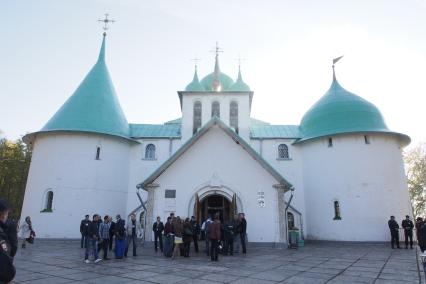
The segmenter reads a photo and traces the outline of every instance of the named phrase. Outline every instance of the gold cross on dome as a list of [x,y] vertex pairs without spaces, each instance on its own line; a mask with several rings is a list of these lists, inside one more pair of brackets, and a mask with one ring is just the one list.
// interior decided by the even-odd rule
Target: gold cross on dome
[[216,42],[216,46],[215,46],[214,50],[210,50],[210,52],[215,52],[217,57],[219,53],[219,52],[223,52],[223,49],[219,47],[218,42]]

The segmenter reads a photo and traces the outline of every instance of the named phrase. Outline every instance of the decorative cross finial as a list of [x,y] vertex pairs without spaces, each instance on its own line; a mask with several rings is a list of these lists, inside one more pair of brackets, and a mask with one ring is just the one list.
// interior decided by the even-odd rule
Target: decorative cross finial
[[244,62],[246,59],[245,58],[241,58],[241,55],[239,54],[238,58],[234,59],[238,61],[238,63],[239,69],[243,60]]
[[198,58],[196,57],[190,60],[193,61],[195,66],[196,68],[197,66],[199,61],[201,61],[201,58]]
[[103,35],[106,36],[106,32],[109,28],[108,25],[109,23],[113,23],[116,21],[112,19],[110,19],[108,18],[109,14],[107,12],[105,15],[105,19],[99,19],[98,22],[103,22],[104,24],[104,26],[102,27],[104,31]]
[[335,65],[343,56],[343,55],[339,57],[333,59],[333,63],[332,67],[333,71],[333,80],[336,81],[335,69]]
[[216,46],[215,46],[214,50],[210,50],[210,52],[215,52],[216,54],[217,57],[219,53],[219,52],[223,52],[223,49],[220,48],[218,44],[218,42],[216,42]]

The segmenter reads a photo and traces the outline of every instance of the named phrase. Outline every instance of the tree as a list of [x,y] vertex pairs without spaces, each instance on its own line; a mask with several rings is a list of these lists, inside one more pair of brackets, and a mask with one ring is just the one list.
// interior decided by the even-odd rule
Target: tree
[[31,151],[22,140],[12,141],[5,139],[0,139],[0,196],[8,201],[12,209],[11,215],[16,218],[20,217],[26,184],[31,158]]
[[406,170],[408,181],[408,186],[411,202],[414,212],[414,216],[420,216],[425,217],[426,201],[426,144],[422,143],[417,146],[404,154],[404,159],[406,166]]

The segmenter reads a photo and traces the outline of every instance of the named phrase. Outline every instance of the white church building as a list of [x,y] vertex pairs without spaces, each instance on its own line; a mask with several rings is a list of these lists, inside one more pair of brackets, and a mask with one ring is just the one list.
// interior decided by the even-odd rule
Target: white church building
[[172,212],[181,217],[196,216],[200,222],[218,211],[222,220],[227,220],[238,212],[244,212],[248,223],[247,232],[249,242],[286,243],[288,229],[298,227],[303,239],[351,241],[384,241],[390,239],[387,221],[392,214],[401,219],[406,215],[412,215],[402,157],[402,148],[410,143],[409,136],[389,130],[378,108],[371,103],[343,88],[338,82],[334,73],[330,88],[305,114],[299,125],[275,125],[251,118],[251,109],[254,93],[243,80],[240,69],[235,81],[220,70],[217,51],[213,72],[199,80],[196,68],[192,82],[183,90],[177,92],[182,114],[180,118],[160,124],[128,123],[122,110],[105,62],[105,34],[98,60],[77,89],[40,131],[28,134],[23,138],[33,150],[23,207],[22,216],[31,216],[39,237],[50,238],[75,238],[80,236],[79,223],[85,214],[117,215],[127,216],[133,212],[142,217],[146,226],[145,237],[150,240],[152,223],[158,215],[164,220]]

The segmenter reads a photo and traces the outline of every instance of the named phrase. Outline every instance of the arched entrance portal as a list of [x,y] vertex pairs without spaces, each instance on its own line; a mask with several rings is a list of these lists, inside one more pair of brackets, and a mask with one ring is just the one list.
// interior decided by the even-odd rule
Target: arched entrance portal
[[217,194],[213,194],[206,197],[200,201],[200,215],[201,215],[199,220],[206,220],[209,216],[213,217],[217,213],[219,214],[221,222],[230,220],[233,217],[231,201],[222,195]]

